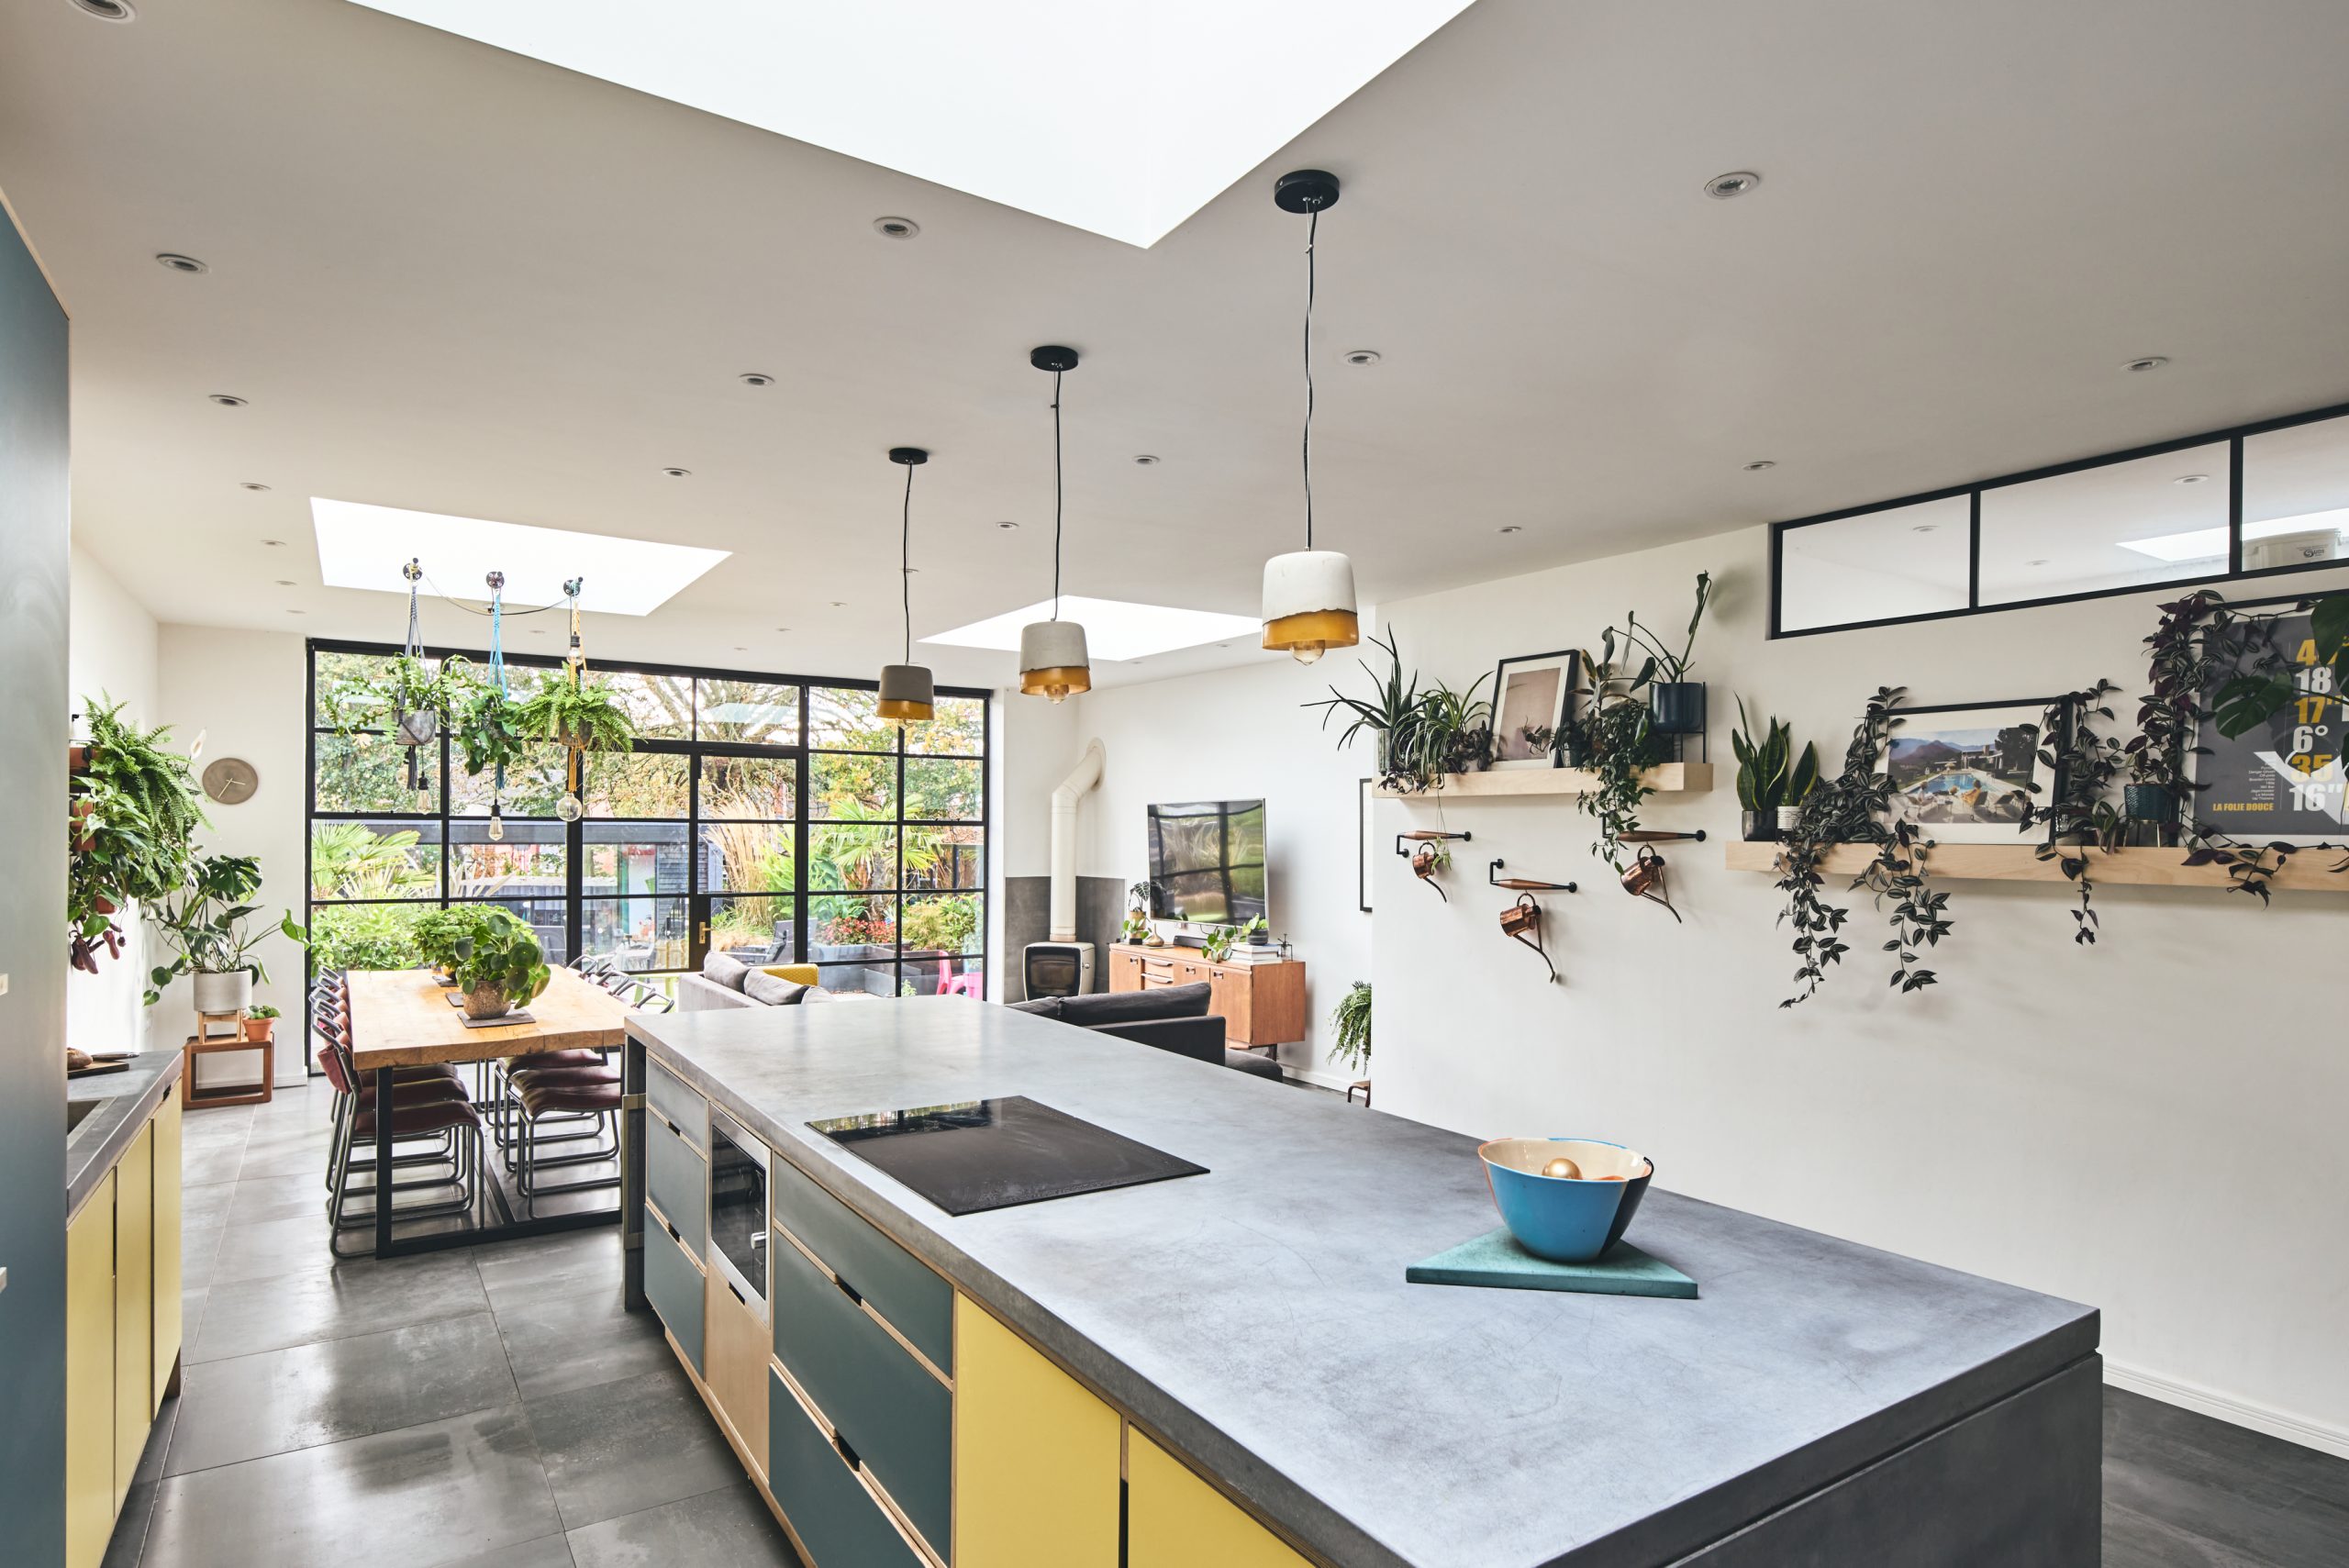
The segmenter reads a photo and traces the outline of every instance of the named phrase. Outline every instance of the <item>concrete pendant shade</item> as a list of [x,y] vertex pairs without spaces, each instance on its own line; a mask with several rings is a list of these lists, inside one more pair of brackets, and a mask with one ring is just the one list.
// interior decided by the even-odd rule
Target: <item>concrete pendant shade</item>
[[1360,641],[1353,580],[1350,558],[1336,551],[1305,550],[1275,556],[1265,562],[1263,591],[1264,648],[1291,653],[1301,662],[1311,663],[1329,649],[1353,646]]
[[1028,695],[1043,695],[1055,704],[1090,688],[1089,658],[1084,628],[1074,621],[1052,620],[1028,624],[1021,633],[1021,691]]
[[927,721],[934,717],[934,689],[932,673],[926,667],[909,664],[890,664],[883,666],[876,713],[883,718],[899,722]]

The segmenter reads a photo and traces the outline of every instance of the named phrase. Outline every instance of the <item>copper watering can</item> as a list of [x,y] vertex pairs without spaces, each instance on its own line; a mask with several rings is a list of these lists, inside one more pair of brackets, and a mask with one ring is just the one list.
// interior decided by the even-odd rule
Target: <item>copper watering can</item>
[[1635,896],[1659,903],[1673,914],[1676,923],[1682,920],[1671,901],[1665,882],[1666,862],[1652,846],[1642,844],[1631,865],[1620,873],[1620,882],[1626,891]]
[[1543,959],[1553,983],[1557,977],[1554,963],[1549,959],[1543,943],[1541,921],[1542,910],[1531,893],[1522,893],[1514,904],[1504,908],[1499,915],[1500,927],[1505,935],[1528,946]]

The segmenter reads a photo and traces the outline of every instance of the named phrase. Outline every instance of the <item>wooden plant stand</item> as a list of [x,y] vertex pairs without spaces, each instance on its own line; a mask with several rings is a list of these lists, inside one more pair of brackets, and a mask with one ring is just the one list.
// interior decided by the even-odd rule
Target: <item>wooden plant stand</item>
[[[197,1014],[198,1030],[185,1041],[183,1105],[189,1109],[270,1102],[273,1094],[274,1037],[258,1042],[243,1039],[243,1014],[239,1013]],[[198,1092],[197,1059],[210,1053],[253,1051],[261,1052],[261,1081],[257,1089],[207,1095]],[[232,1031],[225,1035],[213,1033],[215,1025],[225,1021]]]

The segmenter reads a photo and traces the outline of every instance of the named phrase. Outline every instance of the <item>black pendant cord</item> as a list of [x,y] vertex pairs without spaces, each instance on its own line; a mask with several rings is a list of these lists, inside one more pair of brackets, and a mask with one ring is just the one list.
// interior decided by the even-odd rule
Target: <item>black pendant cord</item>
[[1054,370],[1052,405],[1054,444],[1055,511],[1054,547],[1054,591],[1052,620],[1060,619],[1062,590],[1062,545],[1064,481],[1063,477],[1061,403],[1062,371]]
[[907,463],[906,467],[906,486],[904,498],[901,542],[901,589],[903,597],[905,633],[905,651],[902,662],[910,665],[910,574],[909,553],[910,533],[910,499],[913,484],[914,465]]
[[1318,232],[1319,208],[1308,217],[1308,285],[1303,338],[1303,354],[1307,399],[1302,447],[1302,464],[1306,522],[1306,549],[1313,549],[1313,497],[1310,474],[1311,434],[1315,399],[1312,361],[1312,326],[1316,290],[1315,242]]

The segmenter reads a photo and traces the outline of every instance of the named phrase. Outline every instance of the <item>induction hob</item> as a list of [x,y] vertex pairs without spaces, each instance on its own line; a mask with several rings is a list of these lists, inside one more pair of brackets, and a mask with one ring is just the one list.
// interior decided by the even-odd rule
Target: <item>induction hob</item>
[[963,1215],[1207,1173],[1207,1169],[1028,1098],[1015,1095],[818,1120],[807,1124],[951,1214]]

